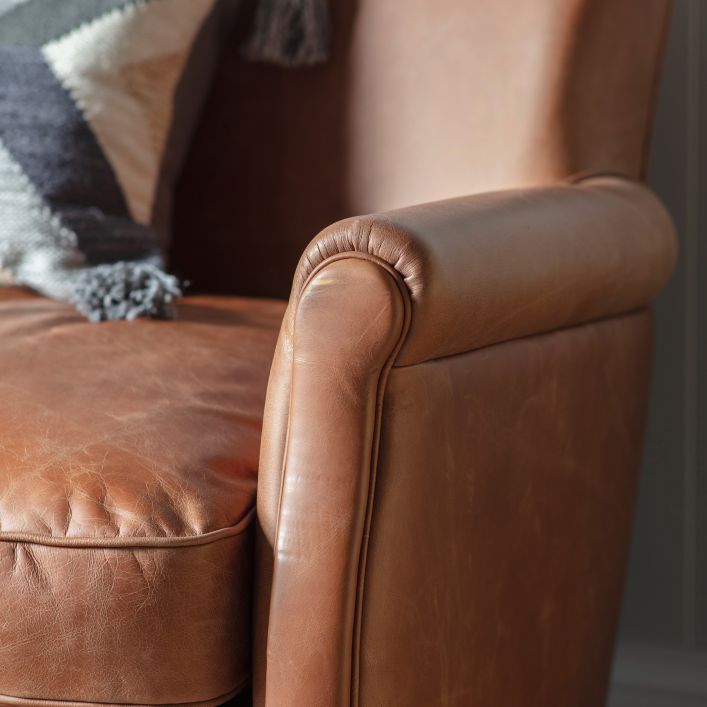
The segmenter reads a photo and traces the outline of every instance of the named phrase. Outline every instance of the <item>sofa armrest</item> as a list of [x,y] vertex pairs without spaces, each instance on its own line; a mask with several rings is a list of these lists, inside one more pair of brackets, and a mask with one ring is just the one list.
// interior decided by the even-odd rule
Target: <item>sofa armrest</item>
[[[393,429],[400,416],[386,406],[386,389],[393,370],[403,373],[481,353],[477,349],[623,314],[646,307],[665,284],[675,259],[675,241],[670,219],[657,199],[646,188],[619,178],[594,178],[578,184],[474,196],[341,221],[319,233],[300,260],[273,364],[266,405],[258,488],[259,528],[255,663],[256,705],[347,705],[358,700],[362,596],[382,428]],[[646,340],[644,323],[626,325],[630,334],[607,334],[621,349],[622,368]],[[469,454],[462,437],[444,451],[454,468],[466,465]],[[443,377],[446,401],[435,414],[454,408],[455,380]],[[611,432],[602,432],[593,445],[603,452],[612,448]],[[449,480],[450,488],[469,489],[468,479]],[[571,345],[590,359],[588,340]],[[615,411],[617,431],[629,424]],[[624,462],[636,450],[634,431]],[[386,473],[404,477],[405,468]],[[431,382],[430,396],[440,393]]]
[[594,177],[572,184],[473,195],[339,221],[320,233],[307,248],[297,269],[292,295],[296,297],[313,271],[329,259],[352,254],[368,255],[392,267],[404,281],[412,303],[411,327],[395,363],[405,365],[471,350],[507,340],[631,311],[647,304],[661,291],[673,269],[677,246],[670,217],[655,195],[643,185],[617,177]]

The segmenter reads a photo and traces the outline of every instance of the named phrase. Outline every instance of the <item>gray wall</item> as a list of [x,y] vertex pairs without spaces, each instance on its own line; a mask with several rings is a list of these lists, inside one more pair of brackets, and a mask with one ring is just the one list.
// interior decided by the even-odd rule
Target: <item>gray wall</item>
[[707,0],[677,0],[667,49],[653,140],[649,182],[671,210],[679,234],[681,253],[675,276],[656,306],[656,354],[651,406],[632,554],[622,616],[621,641],[615,668],[615,688],[611,707],[635,705],[707,705],[707,436],[702,432],[707,414],[707,377],[702,373],[707,362],[707,189]]

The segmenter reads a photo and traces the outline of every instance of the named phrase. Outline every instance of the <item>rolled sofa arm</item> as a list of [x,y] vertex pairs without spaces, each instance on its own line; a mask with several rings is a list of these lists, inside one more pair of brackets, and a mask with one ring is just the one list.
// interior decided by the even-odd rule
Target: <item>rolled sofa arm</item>
[[322,231],[308,247],[299,264],[273,364],[266,403],[258,488],[258,580],[255,637],[255,704],[301,706],[357,704],[362,594],[381,431],[384,425],[386,382],[391,371],[461,354],[503,342],[643,309],[658,294],[672,271],[676,250],[673,228],[665,210],[647,188],[617,177],[596,177],[580,183],[471,196],[341,221]]
[[660,201],[646,186],[617,177],[595,177],[573,184],[490,193],[447,200],[341,221],[322,231],[305,250],[294,279],[293,296],[297,296],[313,271],[328,259],[352,253],[370,256],[392,267],[404,281],[412,303],[410,329],[395,364],[406,365],[475,349],[503,341],[630,311],[649,303],[665,285],[675,263],[676,245],[672,223]]

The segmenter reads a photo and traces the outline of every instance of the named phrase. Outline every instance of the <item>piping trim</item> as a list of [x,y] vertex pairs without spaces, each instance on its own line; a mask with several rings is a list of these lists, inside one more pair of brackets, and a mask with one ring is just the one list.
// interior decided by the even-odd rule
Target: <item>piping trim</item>
[[29,698],[17,697],[0,694],[0,704],[15,705],[27,707],[212,707],[223,703],[238,695],[250,681],[246,678],[241,681],[237,687],[227,693],[211,699],[193,702],[179,703],[116,703],[61,700],[52,700],[40,698]]
[[69,537],[47,536],[35,533],[16,532],[8,531],[0,532],[0,543],[23,543],[58,547],[95,549],[114,548],[120,549],[135,548],[171,548],[204,545],[239,535],[246,531],[253,521],[255,514],[254,507],[235,525],[198,535],[175,537],[131,537],[127,536],[105,537]]
[[[390,275],[400,293],[403,306],[403,320],[399,338],[389,355],[380,373],[376,390],[373,436],[370,455],[368,486],[363,530],[359,542],[359,551],[356,587],[354,598],[354,623],[352,627],[352,644],[350,686],[350,699],[352,705],[359,705],[360,650],[363,603],[367,555],[374,499],[380,440],[383,400],[389,373],[409,331],[412,313],[411,293],[405,282],[403,275],[392,265],[378,256],[366,252],[356,251],[344,251],[325,258],[308,275],[297,294],[295,310],[299,307],[300,298],[313,278],[328,265],[341,260],[350,259],[364,260],[380,267]],[[290,436],[290,425],[292,417],[292,396],[290,396],[283,466],[281,472],[275,538],[279,536],[281,509],[286,472],[287,448]],[[293,328],[293,341],[296,334]]]

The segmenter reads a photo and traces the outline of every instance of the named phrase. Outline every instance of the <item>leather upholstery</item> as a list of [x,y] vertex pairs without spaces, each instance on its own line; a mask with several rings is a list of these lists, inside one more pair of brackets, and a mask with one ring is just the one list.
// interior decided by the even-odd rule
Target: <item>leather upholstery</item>
[[203,291],[286,297],[299,256],[313,235],[338,219],[487,191],[556,183],[575,173],[618,173],[638,179],[644,169],[652,105],[670,0],[345,0],[335,0],[334,58],[320,68],[287,71],[241,61],[237,38],[223,61],[181,183],[177,203],[174,262],[181,273]]
[[[675,255],[673,228],[658,200],[634,181],[642,174],[669,0],[335,0],[336,40],[333,61],[319,68],[290,72],[242,62],[236,42],[223,63],[176,199],[174,267],[200,290],[284,297],[295,272],[289,306],[257,300],[188,299],[177,323],[84,324],[69,309],[12,289],[0,294],[0,693],[8,704],[216,704],[240,688],[249,677],[249,622],[254,622],[254,704],[258,707],[460,706],[599,707],[603,702],[630,526],[630,511],[640,450],[650,355],[650,304],[670,274]],[[257,524],[250,525],[259,445]],[[263,418],[263,390],[274,347],[274,357]]]
[[[411,310],[409,331],[396,358],[396,365],[408,365],[460,353],[515,338],[631,311],[649,304],[668,280],[675,260],[676,244],[672,224],[662,205],[647,188],[620,178],[594,178],[572,185],[483,194],[338,222],[318,235],[304,252],[294,279],[293,292],[281,332],[271,374],[259,477],[259,516],[269,540],[274,543],[287,417],[290,404],[295,322],[299,299],[312,275],[328,263],[352,256],[363,257],[395,273]],[[328,330],[319,334],[341,338],[341,346],[349,347],[347,340]]]
[[15,285],[9,285],[0,287],[0,302],[6,302],[12,300],[18,300],[39,299],[41,296],[24,287]]
[[219,703],[249,682],[250,606],[252,591],[252,524],[260,430],[267,374],[283,309],[281,302],[192,297],[180,302],[178,322],[141,321],[91,325],[67,306],[10,289],[0,293],[0,593],[0,703],[29,704],[32,700],[146,704]]
[[[600,178],[573,185],[473,197],[339,222],[318,235],[302,257],[278,343],[269,385],[259,476],[259,575],[273,583],[259,595],[256,616],[256,704],[292,706],[419,704],[412,696],[428,691],[427,704],[464,705],[469,695],[485,696],[483,703],[512,705],[523,692],[505,691],[492,667],[475,661],[459,672],[472,641],[492,646],[497,638],[485,624],[471,628],[478,606],[488,605],[521,647],[504,661],[517,668],[537,641],[576,640],[575,650],[563,654],[571,676],[563,690],[549,699],[552,661],[543,664],[530,687],[533,705],[599,705],[606,680],[628,538],[633,482],[639,458],[650,344],[644,317],[610,319],[646,306],[664,285],[674,262],[675,241],[670,218],[645,188],[618,178]],[[442,473],[447,495],[461,500],[476,483],[476,459],[486,459],[493,474],[513,473],[527,456],[527,466],[541,474],[529,500],[556,493],[557,508],[519,522],[517,533],[535,533],[541,546],[565,532],[564,557],[576,548],[574,564],[558,570],[557,559],[526,540],[523,551],[538,557],[536,593],[523,605],[530,614],[555,600],[554,618],[591,610],[598,637],[591,640],[579,626],[563,635],[559,617],[537,625],[477,584],[471,532],[495,534],[497,519],[478,526],[475,518],[464,518],[447,540],[456,549],[446,552],[422,536],[426,523],[417,515],[436,498],[416,475]],[[380,631],[365,621],[368,540],[384,545],[384,556],[415,558],[420,586],[398,586],[383,560],[373,560],[372,582],[394,589],[374,594],[373,611],[392,614]],[[375,533],[377,473],[383,463],[390,478],[405,480],[411,509],[393,509],[380,523],[420,531]],[[527,449],[539,432],[522,415],[537,398],[539,418],[553,422],[535,460]],[[502,455],[494,438],[473,436],[473,425],[488,409],[488,430],[516,426]],[[517,486],[498,483],[496,506],[518,516]],[[598,564],[595,544],[584,537],[601,527],[614,549]],[[502,343],[560,328],[566,333],[514,346],[509,356]],[[582,518],[562,524],[574,490],[582,494]],[[390,406],[387,395],[394,381],[409,381],[398,394],[407,404]],[[491,376],[496,382],[476,404],[477,377]],[[582,489],[596,474],[608,479],[591,498]],[[401,616],[391,604],[407,590],[409,615]],[[448,420],[449,429],[425,429],[426,417]],[[385,436],[402,425],[394,450],[386,451]],[[439,588],[429,607],[422,599],[426,582]],[[621,477],[611,495],[600,490],[614,473]],[[574,331],[578,324],[607,318],[609,323]],[[380,658],[390,648],[395,670]],[[564,582],[564,593],[554,593],[553,581]],[[420,654],[439,662],[425,668]],[[558,488],[555,476],[573,478]],[[611,407],[600,422],[603,400]],[[487,675],[488,689],[474,682]],[[468,624],[454,628],[456,617]]]
[[651,317],[644,311],[393,370],[387,384],[367,560],[360,580],[359,659],[354,665],[355,705],[408,707],[420,705],[518,707],[596,707],[604,705],[630,535],[650,365]]
[[[276,538],[277,567],[272,589],[268,643],[268,691],[268,704],[308,705],[348,703],[350,686],[346,678],[350,671],[355,587],[359,558],[351,544],[364,530],[372,450],[376,445],[385,377],[407,326],[408,315],[397,279],[383,268],[362,258],[328,264],[312,275],[299,300],[295,319],[296,341],[293,358],[290,414]],[[319,507],[317,512],[299,512],[312,503]],[[316,680],[301,678],[316,675]]]
[[345,220],[325,229],[306,249],[295,276],[293,292],[300,292],[311,271],[338,254],[355,252],[371,256],[395,269],[404,282],[413,306],[411,330],[395,363],[403,365],[463,352],[505,340],[620,313],[643,306],[662,290],[674,266],[676,244],[669,215],[656,197],[645,187],[617,177],[587,179],[575,185],[494,192],[420,205],[386,213]]

